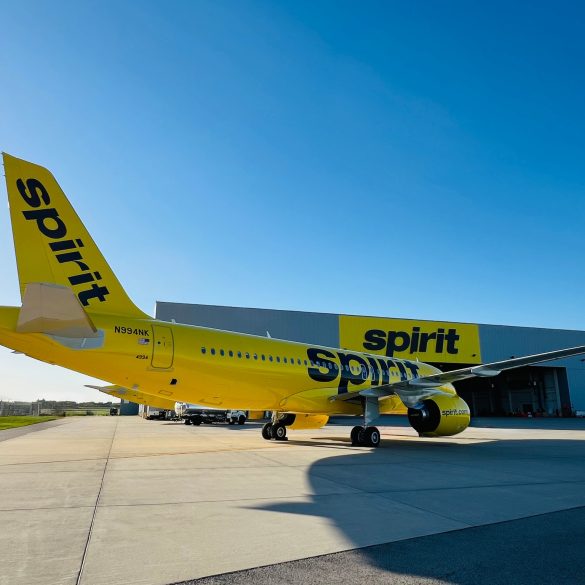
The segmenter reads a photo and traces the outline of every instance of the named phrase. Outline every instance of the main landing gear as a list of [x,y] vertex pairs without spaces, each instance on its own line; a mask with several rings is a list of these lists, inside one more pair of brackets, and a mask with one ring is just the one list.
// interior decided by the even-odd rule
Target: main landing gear
[[352,446],[358,446],[379,447],[381,438],[377,427],[372,427],[354,426],[350,435]]
[[262,429],[262,436],[265,440],[269,440],[273,439],[279,441],[284,441],[288,440],[286,436],[287,432],[286,427],[284,424],[278,422],[276,423],[269,422],[264,425]]
[[287,441],[287,426],[293,425],[295,421],[295,415],[291,413],[285,413],[273,412],[271,421],[265,424],[262,429],[262,437],[267,440]]
[[358,446],[379,447],[381,438],[378,428],[373,426],[368,425],[380,416],[378,398],[375,396],[367,396],[363,398],[364,422],[364,426],[354,426],[350,435],[352,446]]

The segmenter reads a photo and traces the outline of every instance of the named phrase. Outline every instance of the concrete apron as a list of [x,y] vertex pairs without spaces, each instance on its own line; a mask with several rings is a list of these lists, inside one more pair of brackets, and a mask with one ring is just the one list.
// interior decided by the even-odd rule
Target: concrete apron
[[78,417],[70,423],[0,441],[0,585],[67,584],[163,584],[366,546],[487,524],[585,505],[585,433],[581,430],[474,428],[450,439],[419,439],[411,428],[381,427],[383,440],[380,449],[352,447],[348,440],[350,427],[332,426],[316,431],[291,432],[288,443],[266,442],[260,436],[260,425],[191,427],[177,423],[143,420],[137,417]]

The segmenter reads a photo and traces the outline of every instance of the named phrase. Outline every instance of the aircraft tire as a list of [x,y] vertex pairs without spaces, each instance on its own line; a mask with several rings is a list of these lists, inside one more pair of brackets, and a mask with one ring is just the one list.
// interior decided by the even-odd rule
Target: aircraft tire
[[262,437],[266,440],[270,440],[272,437],[271,428],[272,430],[272,422],[271,424],[270,422],[265,424],[262,428]]
[[350,436],[352,445],[354,446],[363,444],[364,427],[360,426],[355,426],[354,428],[353,426]]
[[229,419],[228,422],[229,425],[233,425],[235,424],[235,420],[233,419]]
[[272,438],[278,441],[282,441],[286,440],[286,426],[280,423],[272,425],[271,432]]
[[367,427],[364,434],[364,444],[371,447],[379,447],[381,438],[380,433],[377,427]]
[[242,415],[241,415],[238,420],[238,424],[240,425],[244,425],[246,421],[246,418]]
[[190,419],[185,419],[184,422],[185,425],[190,425],[191,423]]

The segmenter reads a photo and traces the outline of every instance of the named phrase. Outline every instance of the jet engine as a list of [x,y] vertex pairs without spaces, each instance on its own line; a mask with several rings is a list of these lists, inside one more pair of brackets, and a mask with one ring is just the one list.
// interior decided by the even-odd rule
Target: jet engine
[[437,395],[424,400],[422,408],[418,409],[408,408],[408,418],[411,425],[420,435],[431,437],[456,435],[467,428],[470,422],[470,411],[466,402],[460,397],[456,395],[449,396],[445,395]]

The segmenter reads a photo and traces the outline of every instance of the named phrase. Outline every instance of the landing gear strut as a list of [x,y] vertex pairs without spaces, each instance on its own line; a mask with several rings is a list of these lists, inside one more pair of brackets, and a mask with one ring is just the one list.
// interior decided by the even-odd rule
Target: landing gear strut
[[366,397],[364,401],[364,426],[354,426],[350,435],[352,445],[357,446],[379,447],[381,438],[378,428],[373,426],[367,426],[379,416],[379,406],[377,397]]

